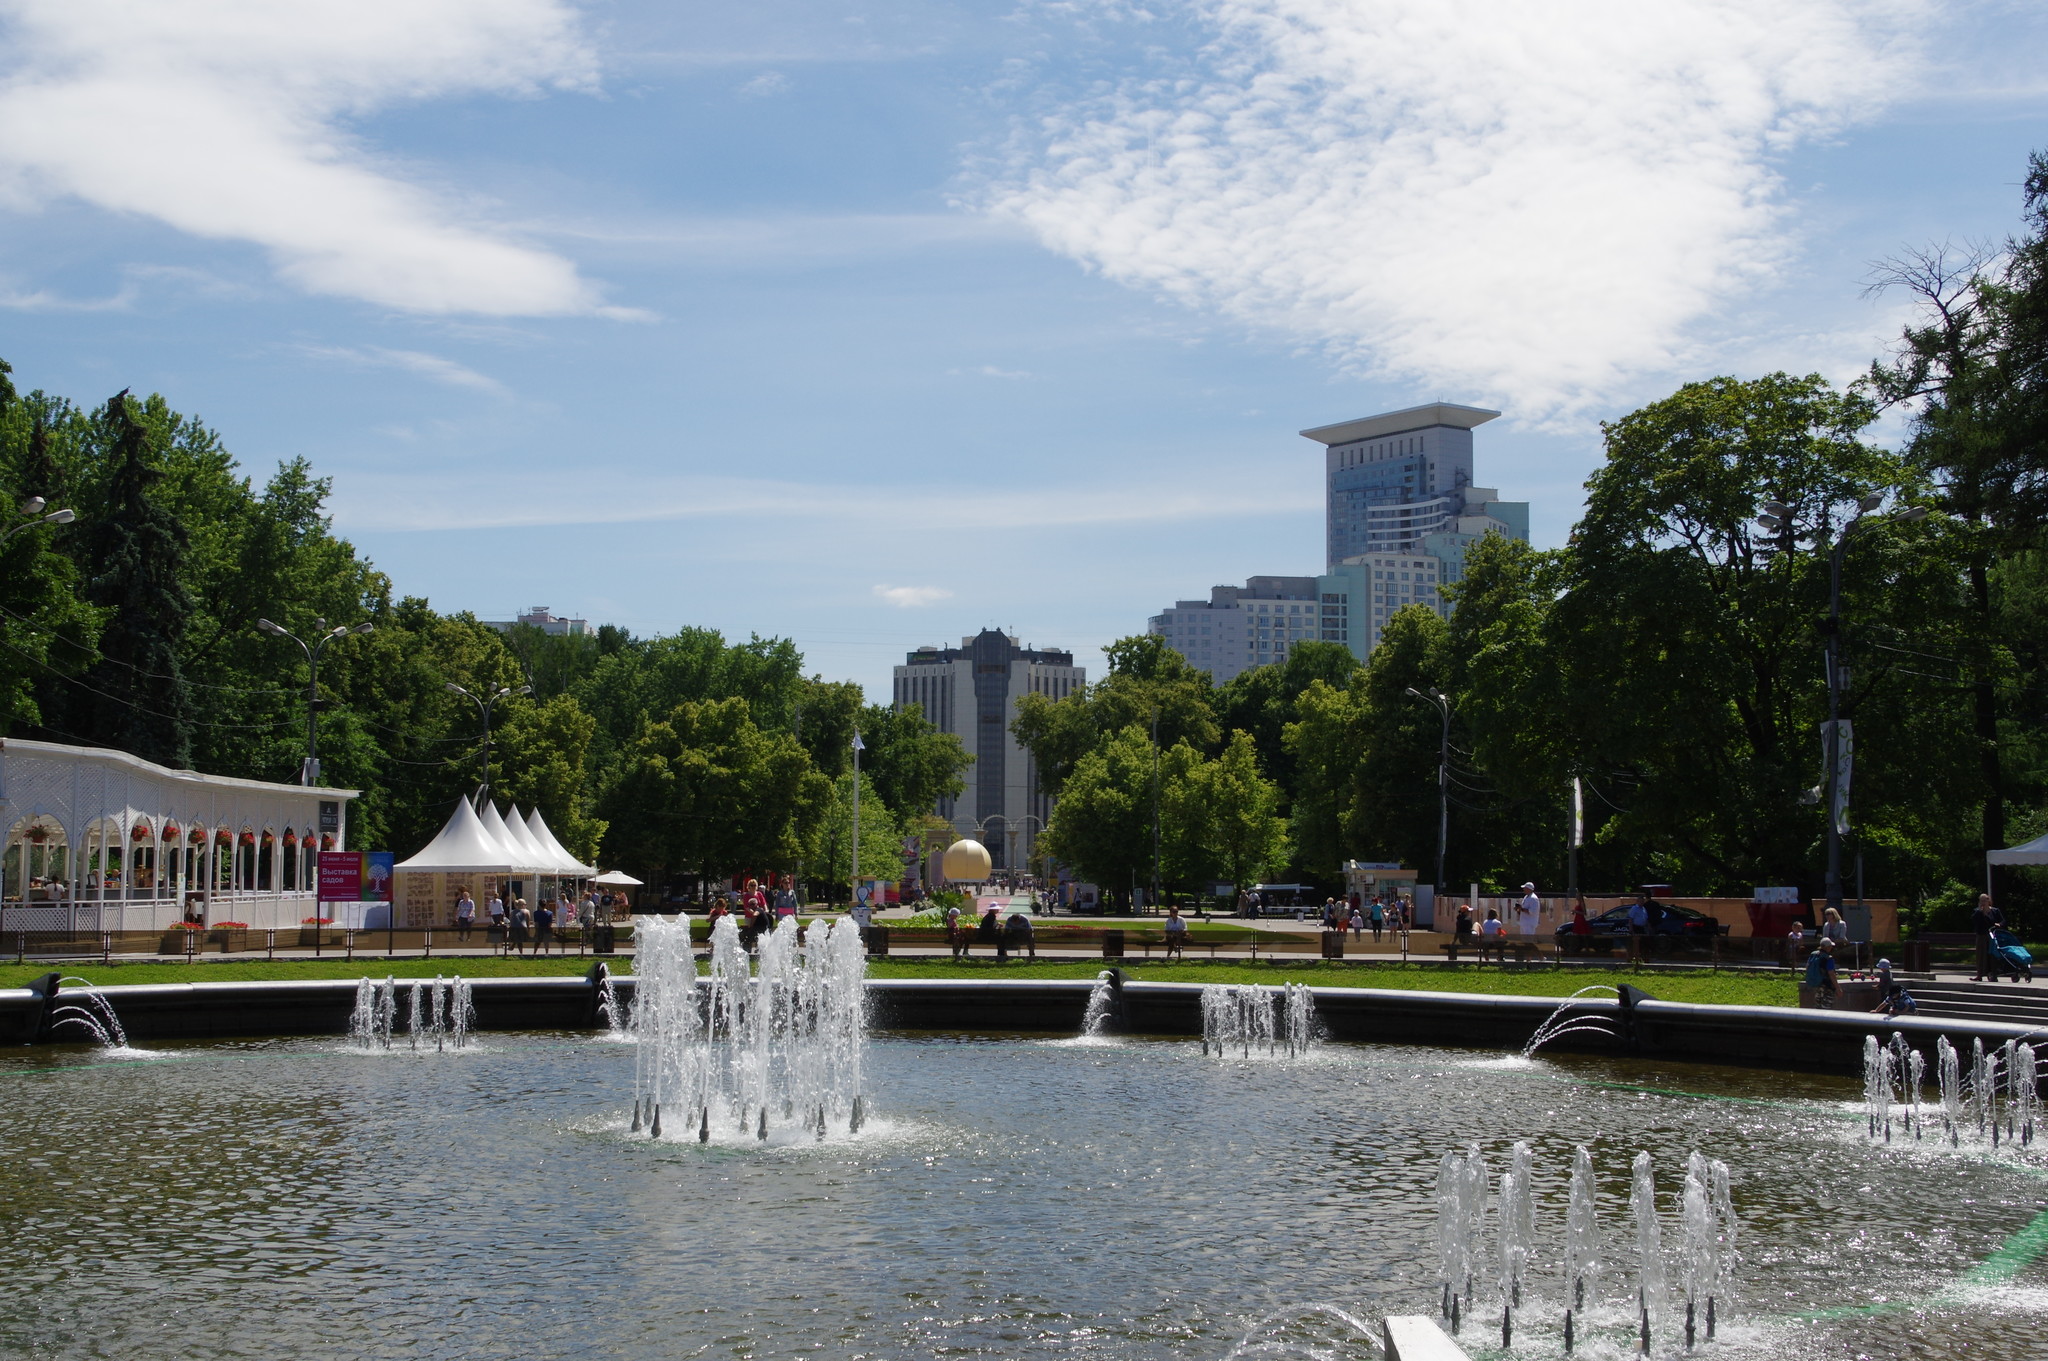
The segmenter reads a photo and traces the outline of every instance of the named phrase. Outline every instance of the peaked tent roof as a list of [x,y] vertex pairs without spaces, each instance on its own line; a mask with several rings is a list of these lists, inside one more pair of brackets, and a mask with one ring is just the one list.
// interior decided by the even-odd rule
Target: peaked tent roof
[[448,821],[431,842],[414,856],[394,867],[401,871],[440,871],[474,873],[504,872],[516,868],[507,857],[507,851],[497,843],[466,798],[459,798]]
[[2048,865],[2048,834],[2015,847],[1987,852],[1985,857],[1988,864]]
[[558,868],[552,851],[533,837],[522,820],[515,805],[508,803],[499,820],[504,829],[504,836],[508,843],[518,848],[532,865],[544,872],[552,872]]
[[537,806],[526,815],[526,825],[537,841],[549,848],[557,855],[565,872],[583,875],[595,874],[595,866],[581,864],[554,836],[541,816]]
[[482,806],[478,813],[481,824],[493,841],[499,845],[506,863],[516,870],[547,872],[540,857],[515,838],[492,802],[487,798],[482,800]]

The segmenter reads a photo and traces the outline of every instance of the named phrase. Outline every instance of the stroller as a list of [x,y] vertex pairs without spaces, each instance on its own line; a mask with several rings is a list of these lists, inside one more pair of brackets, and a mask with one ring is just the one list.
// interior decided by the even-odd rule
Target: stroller
[[2011,972],[2016,983],[2023,976],[2028,983],[2032,981],[2032,957],[2018,936],[2008,930],[2000,929],[1993,932],[1992,941],[1992,952],[1995,964],[2002,964],[2004,969]]

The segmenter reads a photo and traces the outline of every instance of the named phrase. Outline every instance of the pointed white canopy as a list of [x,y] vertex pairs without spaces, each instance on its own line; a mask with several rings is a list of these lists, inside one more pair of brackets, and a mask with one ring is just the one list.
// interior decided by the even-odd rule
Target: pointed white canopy
[[595,874],[595,866],[581,864],[554,836],[536,807],[526,815],[525,823],[534,838],[557,856],[563,872],[581,875]]
[[516,870],[548,872],[536,854],[515,838],[492,802],[485,798],[478,813],[479,819],[487,834],[501,849],[502,862]]
[[439,871],[473,873],[502,873],[518,867],[508,857],[509,852],[493,837],[466,798],[460,798],[446,824],[431,842],[413,857],[395,866],[397,871]]
[[2039,865],[2048,863],[2048,834],[2021,845],[2005,849],[1986,852],[1986,862],[1992,864]]
[[530,864],[544,873],[552,873],[558,870],[552,850],[534,838],[519,814],[516,806],[509,803],[499,816],[506,840],[518,849]]

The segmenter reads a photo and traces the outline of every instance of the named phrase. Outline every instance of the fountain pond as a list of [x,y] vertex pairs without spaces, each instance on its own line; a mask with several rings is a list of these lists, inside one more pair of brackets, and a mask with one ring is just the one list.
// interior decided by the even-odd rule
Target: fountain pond
[[[1319,1041],[1307,990],[1217,989],[1202,1040],[1105,1036],[1086,1046],[1004,1034],[866,1034],[857,947],[833,930],[767,936],[753,965],[722,932],[702,983],[684,941],[647,933],[634,1003],[604,1034],[500,1034],[468,1047],[462,983],[365,983],[349,1039],[184,1043],[158,1064],[115,1063],[84,1043],[0,1054],[1,1347],[21,1355],[591,1357],[1377,1357],[1373,1323],[1384,1313],[1444,1313],[1474,1357],[1778,1356],[2031,1358],[2048,1312],[2048,1151],[2031,1138],[2030,1052],[1912,1056],[1879,1044],[1865,1082],[1570,1053],[1506,1065],[1471,1051]],[[1911,1084],[1932,1071],[1938,1103]]]

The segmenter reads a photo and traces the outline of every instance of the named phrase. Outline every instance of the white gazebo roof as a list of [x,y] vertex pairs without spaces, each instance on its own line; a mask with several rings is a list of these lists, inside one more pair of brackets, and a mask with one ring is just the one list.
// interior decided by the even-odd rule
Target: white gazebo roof
[[432,841],[413,857],[394,866],[397,871],[433,871],[475,873],[505,873],[521,867],[513,863],[508,851],[491,835],[466,797],[459,799],[448,821]]
[[619,887],[641,886],[644,882],[623,872],[614,870],[599,874],[591,881],[596,884]]
[[2014,847],[1986,852],[1986,862],[1992,864],[2031,865],[2048,864],[2048,834]]
[[581,864],[554,836],[542,818],[537,806],[525,816],[526,826],[537,842],[547,847],[557,859],[561,870],[568,873],[586,875],[595,873],[595,866]]
[[498,815],[494,830],[501,827],[504,839],[518,850],[533,867],[543,872],[552,872],[557,869],[552,851],[534,838],[522,820],[515,805],[509,804]]
[[500,848],[506,864],[515,870],[547,872],[542,859],[515,837],[492,801],[486,798],[481,801],[478,817],[486,833]]

